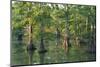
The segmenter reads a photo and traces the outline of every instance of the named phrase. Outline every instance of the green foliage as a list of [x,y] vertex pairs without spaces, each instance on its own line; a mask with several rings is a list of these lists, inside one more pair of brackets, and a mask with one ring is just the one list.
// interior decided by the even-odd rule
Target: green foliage
[[[75,39],[78,38],[77,41],[78,43],[78,40],[81,41],[81,39],[84,40],[86,39],[88,42],[86,44],[87,46],[94,42],[96,34],[95,35],[96,27],[96,7],[94,6],[79,5],[63,4],[55,4],[43,3],[25,2],[14,1],[12,4],[12,24],[11,22],[12,28],[12,33],[14,37],[17,37],[19,32],[21,32],[23,35],[23,39],[26,38],[27,40],[23,41],[26,42],[28,41],[28,38],[29,30],[27,30],[30,24],[31,26],[32,24],[32,33],[33,41],[38,48],[39,46],[41,35],[43,35],[43,38],[45,42],[46,43],[50,41],[51,42],[49,46],[50,50],[49,53],[51,53],[55,48],[54,43],[55,45],[54,41],[56,41],[57,36],[56,38],[57,31],[56,29],[58,28],[60,32],[61,41],[62,43],[64,39],[64,35],[67,34],[70,39],[71,43],[72,46],[75,46],[74,44],[76,44]],[[77,54],[73,54],[76,53],[78,54],[76,48],[74,48],[72,47],[71,50],[69,57],[67,60],[70,62],[70,61],[74,61],[79,60],[79,57],[77,56],[73,56]],[[63,49],[60,50],[62,51],[58,51],[62,54],[58,57],[63,56]],[[85,55],[85,60],[87,60],[87,55]],[[92,38],[93,38],[93,40],[89,40]],[[83,59],[84,61],[84,58],[80,59],[82,60]],[[44,45],[46,46],[49,44]],[[83,52],[82,54],[79,55],[83,55]],[[72,57],[70,57],[71,54]],[[53,61],[55,59],[54,57]],[[56,59],[55,62],[56,64]],[[80,50],[79,52],[81,52]],[[26,60],[25,61],[26,63]]]

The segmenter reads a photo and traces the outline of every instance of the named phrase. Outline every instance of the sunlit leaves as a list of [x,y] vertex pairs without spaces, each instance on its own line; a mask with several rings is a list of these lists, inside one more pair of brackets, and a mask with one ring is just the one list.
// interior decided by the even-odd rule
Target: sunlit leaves
[[[13,29],[17,29],[26,27],[29,23],[30,24],[33,26],[33,31],[34,29],[33,36],[36,37],[34,38],[39,37],[41,23],[43,24],[44,30],[45,33],[49,32],[50,33],[54,33],[54,31],[55,33],[57,26],[61,32],[61,33],[65,33],[66,29],[68,29],[70,33],[70,34],[75,35],[73,34],[78,34],[76,35],[79,36],[80,36],[87,33],[88,31],[92,31],[89,29],[93,29],[91,27],[95,28],[94,27],[96,18],[95,19],[96,15],[96,7],[92,6],[78,5],[62,4],[58,4],[42,3],[26,2],[14,2],[12,5],[12,25]],[[79,34],[76,33],[81,33]]]

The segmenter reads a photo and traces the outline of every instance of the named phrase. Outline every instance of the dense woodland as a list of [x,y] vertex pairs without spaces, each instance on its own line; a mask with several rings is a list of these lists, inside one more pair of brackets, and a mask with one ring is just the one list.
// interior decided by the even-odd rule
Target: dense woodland
[[[32,63],[33,64],[54,63],[66,62],[81,61],[90,61],[95,60],[96,56],[95,57],[96,51],[96,8],[95,6],[87,5],[82,5],[64,4],[58,4],[31,2],[17,2],[13,1],[12,4],[12,20],[11,24],[12,36],[12,58],[12,64],[28,64]],[[26,55],[28,55],[29,60],[21,59],[24,61],[18,62],[19,61],[20,61],[22,54],[21,54],[17,52],[21,52],[21,53],[25,52],[28,54],[24,54],[23,57]],[[44,54],[46,54],[47,57],[46,60],[44,60],[45,56]],[[34,59],[34,58],[39,54],[38,58],[36,59]],[[40,60],[38,59],[39,57],[40,59]],[[52,60],[50,59],[51,57],[52,59]],[[63,57],[63,61],[62,59]],[[34,62],[32,61],[34,60]],[[27,59],[27,56],[26,57]]]

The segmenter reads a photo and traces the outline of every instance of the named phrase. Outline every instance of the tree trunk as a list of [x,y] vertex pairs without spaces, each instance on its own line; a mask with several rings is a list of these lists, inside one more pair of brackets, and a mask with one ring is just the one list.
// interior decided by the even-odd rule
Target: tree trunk
[[66,28],[64,36],[64,42],[63,43],[65,52],[68,52],[69,42],[69,18],[68,13],[69,13],[68,9],[69,9],[67,4],[67,12],[65,12],[66,16],[66,21],[65,28]]
[[32,33],[33,28],[32,30],[32,26],[33,25],[29,24],[29,39],[27,49],[30,50],[34,51],[36,49],[33,43],[32,35],[33,31]]
[[40,36],[40,51],[38,52],[42,53],[45,53],[46,51],[44,44],[44,23],[42,22],[41,21],[40,32],[41,30],[40,34],[41,38]]
[[77,15],[75,13],[75,21],[74,25],[75,33],[74,32],[75,42],[76,46],[80,47],[78,46],[80,46],[79,41],[78,33],[79,35],[78,30],[77,17],[76,19]]
[[60,32],[58,28],[56,28],[56,38],[57,40],[56,45],[59,45],[60,43]]

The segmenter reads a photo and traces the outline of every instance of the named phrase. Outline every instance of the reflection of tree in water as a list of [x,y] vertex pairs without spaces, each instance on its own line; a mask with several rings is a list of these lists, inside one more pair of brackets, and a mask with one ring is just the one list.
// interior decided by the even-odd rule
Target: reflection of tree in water
[[40,64],[44,64],[45,62],[44,63],[45,57],[45,53],[39,53],[40,60]]
[[47,51],[44,46],[44,41],[42,36],[41,39],[41,40],[39,53],[40,60],[40,64],[44,64],[45,53],[47,52]]
[[33,61],[33,58],[34,52],[36,49],[33,43],[32,44],[32,40],[30,40],[30,42],[27,47],[27,51],[29,58],[29,64],[35,64],[31,61]]
[[36,50],[29,50],[27,51],[29,59],[29,64],[34,64],[33,59],[34,51]]

